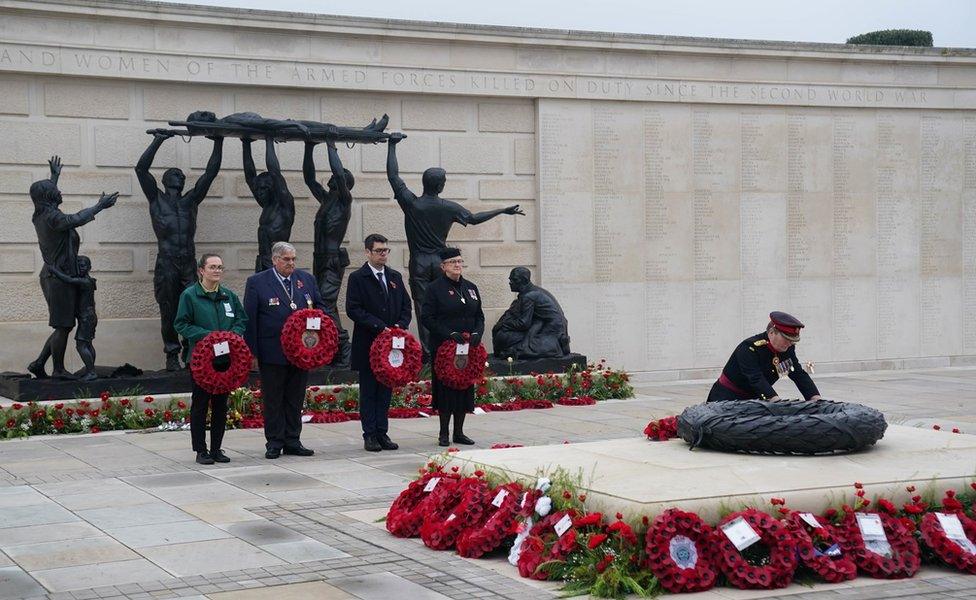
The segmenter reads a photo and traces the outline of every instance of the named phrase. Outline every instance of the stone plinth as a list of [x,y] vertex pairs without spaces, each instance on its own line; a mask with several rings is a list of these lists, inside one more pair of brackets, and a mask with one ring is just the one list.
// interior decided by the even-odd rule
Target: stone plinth
[[550,373],[563,373],[572,368],[579,370],[585,369],[587,362],[587,357],[576,353],[572,353],[564,357],[555,358],[520,359],[510,362],[506,359],[490,355],[488,359],[488,368],[494,373],[501,376],[512,375],[525,375],[533,373],[539,374]]
[[[109,377],[114,368],[95,367],[101,378],[93,381],[78,381],[54,379],[35,379],[28,375],[8,372],[0,374],[0,396],[21,401],[40,401],[98,397],[101,392],[108,391],[113,395],[138,393],[149,394],[190,393],[192,389],[192,379],[188,369],[174,372],[160,371],[147,371],[139,376]],[[331,369],[327,367],[309,372],[308,386],[358,382],[356,372],[342,369]],[[256,386],[260,378],[259,372],[252,372],[245,386]]]
[[972,478],[976,436],[890,425],[884,438],[870,450],[846,455],[802,457],[764,456],[723,453],[699,449],[690,452],[684,441],[653,442],[636,438],[574,444],[488,450],[462,451],[451,456],[469,472],[480,466],[506,473],[514,478],[534,479],[540,472],[550,472],[559,466],[572,474],[580,471],[589,508],[611,513],[621,511],[631,515],[653,515],[673,506],[697,512],[707,520],[716,520],[721,506],[733,508],[745,504],[768,507],[769,497],[786,497],[791,509],[818,512],[844,498],[852,500],[854,481],[863,483],[869,494],[907,500],[905,486],[913,483],[921,489],[931,483],[936,489],[966,487]]

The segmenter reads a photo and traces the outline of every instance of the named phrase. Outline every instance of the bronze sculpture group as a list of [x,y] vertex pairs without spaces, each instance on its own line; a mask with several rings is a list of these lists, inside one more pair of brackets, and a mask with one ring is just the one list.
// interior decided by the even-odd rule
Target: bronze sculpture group
[[[314,218],[313,272],[330,316],[340,333],[340,347],[334,365],[349,364],[349,338],[339,321],[337,301],[349,254],[341,245],[351,217],[353,175],[343,166],[335,143],[388,143],[387,174],[394,196],[403,212],[409,252],[409,284],[418,320],[429,283],[440,274],[438,252],[444,248],[452,224],[476,225],[503,214],[524,215],[518,205],[474,214],[456,202],[439,198],[448,176],[443,168],[433,167],[422,173],[423,193],[419,197],[409,190],[399,175],[396,148],[406,135],[386,132],[387,115],[360,129],[310,121],[267,119],[251,112],[236,113],[218,120],[213,112],[199,111],[169,125],[184,129],[151,129],[152,140],[134,168],[149,206],[149,214],[158,243],[153,279],[167,371],[179,370],[183,345],[173,326],[180,293],[196,279],[195,237],[198,210],[221,166],[224,137],[241,139],[245,180],[260,209],[255,273],[271,266],[271,247],[278,241],[289,241],[296,214],[294,199],[281,170],[274,144],[289,141],[304,141],[305,149],[302,169],[305,183],[320,206]],[[85,367],[79,376],[89,380],[95,378],[93,341],[97,320],[94,303],[95,280],[90,276],[91,262],[79,253],[80,237],[75,230],[115,203],[119,193],[103,194],[95,205],[71,215],[60,212],[61,192],[56,188],[61,169],[60,158],[50,160],[51,177],[32,184],[30,194],[35,207],[33,219],[44,262],[39,278],[54,329],[36,360],[27,368],[36,378],[48,377],[44,364],[53,359],[53,378],[75,378],[63,366],[68,336],[77,321],[76,342]],[[520,295],[494,328],[495,355],[516,358],[559,357],[569,353],[565,315],[551,294],[531,284],[527,268],[516,268],[510,278],[511,289]],[[163,172],[161,189],[150,171],[158,149],[167,139],[176,136],[206,136],[214,146],[204,172],[189,191],[184,192],[186,176],[178,167]],[[316,144],[326,143],[331,175],[325,187],[317,181],[313,152]],[[257,173],[251,150],[252,141],[265,140],[265,172]],[[420,336],[426,354],[430,354],[427,332],[421,327]]]

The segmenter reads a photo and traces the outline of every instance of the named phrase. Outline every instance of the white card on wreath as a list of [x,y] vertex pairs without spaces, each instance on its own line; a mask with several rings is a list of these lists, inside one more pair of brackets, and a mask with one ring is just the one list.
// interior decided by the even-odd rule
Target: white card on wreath
[[880,516],[878,514],[858,513],[856,515],[857,524],[864,539],[887,539]]
[[447,517],[446,522],[449,522],[453,520],[457,517],[457,515],[453,513],[452,513]]
[[218,356],[226,355],[230,353],[229,342],[227,341],[224,341],[213,344],[213,348],[215,357]]
[[456,355],[460,356],[463,355],[468,355],[469,351],[469,343],[464,343],[462,344],[457,344],[456,349]]
[[803,512],[798,514],[802,520],[809,525],[814,528],[821,528],[822,526],[813,514],[808,512]]
[[425,492],[429,492],[433,491],[439,482],[440,478],[434,478],[430,479],[427,483],[423,491]]
[[501,489],[496,495],[490,505],[497,507],[501,507],[502,503],[507,495],[508,495],[508,491],[505,489]]
[[306,320],[306,330],[312,330],[317,331],[321,329],[321,317],[308,317]]
[[936,512],[935,514],[939,522],[947,537],[951,539],[967,539],[962,525],[957,515]]
[[567,513],[554,525],[554,529],[557,534],[560,538],[572,525],[572,519]]
[[405,337],[401,336],[396,336],[392,338],[392,349],[405,349]]
[[726,537],[734,544],[738,551],[742,551],[757,542],[761,539],[759,535],[747,521],[742,516],[737,518],[721,526],[721,528]]

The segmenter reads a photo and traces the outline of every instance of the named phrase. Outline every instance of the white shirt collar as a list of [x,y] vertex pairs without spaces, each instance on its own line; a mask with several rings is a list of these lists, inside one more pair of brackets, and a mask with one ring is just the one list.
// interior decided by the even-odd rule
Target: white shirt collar
[[385,278],[385,265],[383,269],[378,269],[374,267],[373,266],[373,265],[367,262],[368,267],[369,266],[372,271],[374,275],[375,278],[378,273],[383,273]]

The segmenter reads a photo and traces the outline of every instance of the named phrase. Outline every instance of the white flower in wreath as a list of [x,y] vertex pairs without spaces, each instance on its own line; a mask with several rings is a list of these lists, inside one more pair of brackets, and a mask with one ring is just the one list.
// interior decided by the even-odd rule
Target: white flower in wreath
[[540,491],[545,494],[550,488],[551,486],[551,480],[546,477],[542,477],[537,480],[537,485],[536,483],[535,489]]
[[544,517],[549,514],[552,508],[552,500],[547,496],[543,496],[536,501],[535,506],[535,512],[541,516]]

